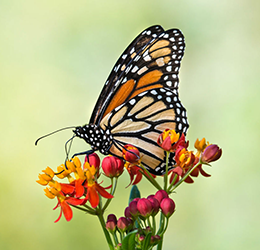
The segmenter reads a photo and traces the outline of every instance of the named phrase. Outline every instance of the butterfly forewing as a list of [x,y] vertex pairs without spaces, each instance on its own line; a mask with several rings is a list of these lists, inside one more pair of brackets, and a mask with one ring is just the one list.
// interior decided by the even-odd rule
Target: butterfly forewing
[[160,34],[164,31],[162,27],[158,25],[156,25],[148,28],[140,33],[131,43],[125,50],[119,58],[112,70],[101,92],[91,116],[89,123],[94,124],[98,124],[104,114],[105,110],[109,103],[111,99],[113,94],[117,89],[119,85],[123,80],[119,81],[120,76],[125,72],[125,67],[122,65],[128,65],[132,59],[133,55],[132,55],[134,51],[141,51],[143,47]]

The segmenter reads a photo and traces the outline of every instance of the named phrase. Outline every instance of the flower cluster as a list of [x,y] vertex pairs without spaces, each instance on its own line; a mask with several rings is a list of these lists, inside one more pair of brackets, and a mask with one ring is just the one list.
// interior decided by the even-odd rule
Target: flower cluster
[[[83,166],[77,156],[70,161],[66,161],[66,163],[59,166],[56,173],[49,167],[43,170],[43,174],[39,174],[39,179],[37,182],[42,185],[47,186],[44,190],[47,197],[51,199],[58,198],[58,204],[54,209],[61,206],[61,214],[55,222],[59,221],[63,212],[67,221],[71,220],[73,215],[70,205],[75,206],[80,205],[86,208],[86,212],[93,213],[94,211],[90,208],[96,208],[100,201],[100,196],[107,199],[113,198],[112,193],[107,192],[106,189],[111,188],[111,186],[104,188],[98,183],[98,179],[100,176],[100,160],[97,154],[93,152],[93,154],[86,156]],[[102,163],[102,168],[105,175],[111,178],[120,176],[124,169],[124,161],[112,156],[107,156]],[[55,176],[61,179],[67,179],[69,183],[63,183],[53,180]],[[89,201],[91,207],[85,204]]]
[[[175,211],[175,203],[169,196],[182,182],[193,183],[192,177],[196,177],[200,174],[206,177],[211,176],[202,169],[202,166],[208,165],[221,157],[223,151],[217,145],[206,142],[205,137],[201,140],[197,139],[194,145],[195,151],[188,150],[189,144],[184,135],[177,133],[173,130],[166,129],[158,138],[157,143],[165,152],[165,172],[163,176],[163,187],[159,182],[162,178],[155,178],[142,164],[142,156],[137,147],[128,144],[123,147],[121,158],[110,156],[105,157],[101,163],[100,159],[96,153],[86,155],[83,166],[78,157],[76,157],[59,166],[56,172],[48,167],[39,174],[37,182],[46,187],[44,190],[47,197],[51,199],[57,198],[58,202],[55,208],[61,207],[59,218],[54,222],[58,222],[63,214],[67,222],[73,218],[72,207],[79,209],[89,214],[98,216],[100,222],[110,249],[128,249],[123,246],[131,243],[137,249],[150,249],[157,244],[161,250],[162,238],[168,226],[169,219]],[[125,209],[124,217],[120,217],[118,220],[114,214],[110,214],[105,224],[104,214],[114,195],[116,188],[118,179],[124,171],[126,169],[130,177],[130,184],[134,185],[129,196],[131,201]],[[140,193],[136,185],[141,181],[143,176],[158,190],[154,195],[150,195],[146,198],[140,198]],[[103,187],[100,177],[106,176],[111,183],[108,187]],[[159,225],[156,225],[155,217],[160,214]],[[175,162],[175,165],[169,165],[169,162]],[[118,233],[120,237],[118,240]]]
[[[121,243],[118,242],[118,238],[117,233],[119,233],[121,238],[125,237],[131,232],[135,232],[135,243],[136,249],[144,249],[144,244],[147,244],[151,247],[157,244],[162,238],[167,228],[168,224],[168,220],[170,216],[174,213],[175,209],[175,203],[168,195],[164,190],[158,190],[155,195],[150,195],[146,198],[135,198],[130,202],[128,207],[125,208],[124,217],[121,217],[117,220],[116,216],[113,214],[108,215],[106,223],[106,229],[111,233],[116,245],[121,246]],[[155,217],[160,211],[161,217],[161,221],[158,229],[156,231],[156,222]],[[161,222],[166,220],[166,224]],[[146,240],[149,239],[149,242]]]

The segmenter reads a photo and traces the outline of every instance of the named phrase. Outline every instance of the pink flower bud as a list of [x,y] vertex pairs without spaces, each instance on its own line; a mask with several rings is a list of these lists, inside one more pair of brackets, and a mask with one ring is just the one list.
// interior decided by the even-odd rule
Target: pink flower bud
[[171,216],[173,213],[175,209],[175,205],[174,201],[170,198],[165,198],[161,201],[160,205],[162,212],[167,218]]
[[117,222],[117,227],[120,231],[125,232],[127,230],[129,223],[127,219],[127,218],[124,217],[120,217]]
[[130,214],[134,217],[138,216],[139,212],[137,208],[137,201],[136,200],[132,200],[134,201],[130,202],[129,206],[129,210]]
[[116,224],[114,220],[107,220],[106,224],[106,228],[110,233],[114,232],[116,228]]
[[160,204],[158,200],[154,197],[148,197],[150,198],[146,198],[151,202],[152,206],[152,214],[150,215],[154,216],[159,212]]
[[159,201],[159,203],[163,200],[161,199],[168,198],[168,196],[167,192],[163,190],[158,190],[160,191],[157,191],[154,197]]
[[219,148],[216,144],[212,144],[212,145],[207,146],[203,152],[202,154],[201,161],[204,163],[209,163],[217,160],[221,157],[222,153],[222,149]]
[[152,204],[148,199],[144,198],[140,199],[139,200],[137,203],[137,208],[141,216],[147,217],[151,215],[153,209]]
[[102,168],[103,170],[105,175],[111,178],[120,176],[122,173],[124,169],[124,165],[123,160],[120,159],[116,157],[112,156],[108,156],[104,158],[102,162]]

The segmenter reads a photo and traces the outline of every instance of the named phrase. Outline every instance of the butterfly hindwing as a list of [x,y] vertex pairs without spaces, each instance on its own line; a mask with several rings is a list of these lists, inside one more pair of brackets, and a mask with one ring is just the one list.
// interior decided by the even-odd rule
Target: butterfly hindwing
[[[108,153],[121,157],[122,155],[122,145],[130,144],[138,148],[142,155],[142,163],[148,168],[151,173],[156,174],[162,173],[164,170],[165,158],[166,157],[165,153],[157,144],[157,138],[164,129],[173,129],[180,133],[186,133],[188,126],[186,111],[179,99],[177,91],[166,88],[159,88],[151,90],[145,91],[131,99],[127,102],[116,108],[104,117],[99,125],[105,130],[109,130],[113,138],[113,141]],[[172,155],[169,161],[173,163]]]

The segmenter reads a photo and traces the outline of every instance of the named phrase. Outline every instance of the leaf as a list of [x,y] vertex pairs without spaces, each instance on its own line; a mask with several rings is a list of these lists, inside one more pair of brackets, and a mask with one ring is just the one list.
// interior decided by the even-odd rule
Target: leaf
[[142,250],[148,250],[150,246],[150,243],[152,234],[150,231],[146,236],[142,246]]
[[122,242],[122,249],[125,250],[135,250],[135,235],[137,232],[137,230],[135,230],[131,232],[126,236],[125,236]]
[[133,199],[137,198],[140,198],[141,197],[140,192],[137,186],[135,185],[133,185],[131,189],[129,199],[129,204]]

